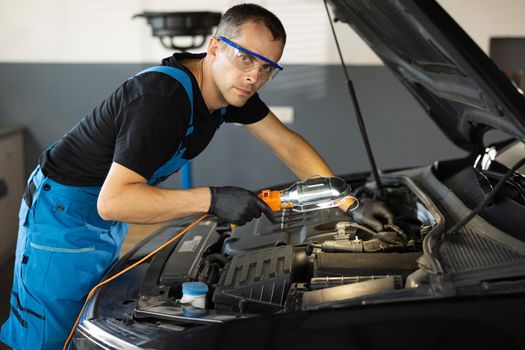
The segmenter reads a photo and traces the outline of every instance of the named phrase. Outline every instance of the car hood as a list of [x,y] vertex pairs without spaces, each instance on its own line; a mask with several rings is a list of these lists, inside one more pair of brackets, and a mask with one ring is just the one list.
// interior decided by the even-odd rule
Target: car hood
[[399,80],[406,86],[441,129],[456,145],[470,152],[479,152],[483,147],[483,134],[490,129],[498,129],[514,138],[525,141],[525,99],[510,81],[445,11],[437,2],[427,0],[397,1],[343,0],[328,0],[333,10],[335,19],[349,24],[374,51]]

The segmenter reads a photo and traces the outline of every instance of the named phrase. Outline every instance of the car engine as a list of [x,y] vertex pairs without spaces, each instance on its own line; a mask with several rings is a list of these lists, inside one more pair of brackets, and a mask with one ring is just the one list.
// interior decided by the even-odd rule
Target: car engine
[[[204,324],[223,321],[237,317],[317,309],[355,301],[367,296],[388,293],[416,284],[423,240],[436,224],[435,217],[427,207],[429,203],[409,178],[392,178],[385,181],[385,203],[395,215],[395,225],[385,224],[383,232],[377,232],[367,226],[355,223],[349,216],[337,208],[332,208],[306,212],[295,212],[288,208],[276,213],[279,222],[271,222],[264,216],[238,228],[219,223],[213,218],[206,219],[187,233],[172,247],[154,257],[149,266],[147,276],[156,276],[145,280],[140,292],[140,298],[134,313],[136,318],[152,317],[186,323]],[[199,280],[209,287],[205,310],[181,303],[182,284]],[[370,185],[363,183],[352,191],[360,199],[374,197],[377,191]]]

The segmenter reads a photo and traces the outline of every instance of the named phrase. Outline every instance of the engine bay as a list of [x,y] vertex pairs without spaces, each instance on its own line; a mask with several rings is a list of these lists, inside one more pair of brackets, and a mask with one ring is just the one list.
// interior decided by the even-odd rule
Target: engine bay
[[[385,203],[395,216],[393,224],[384,223],[384,230],[377,232],[364,224],[358,224],[338,208],[301,212],[285,209],[277,212],[278,222],[272,222],[263,216],[239,227],[222,224],[211,218],[203,221],[191,230],[170,248],[152,259],[146,275],[153,276],[145,280],[140,292],[140,297],[133,317],[144,319],[153,317],[185,324],[210,324],[240,317],[333,307],[369,295],[386,293],[414,286],[412,275],[419,269],[418,260],[423,254],[423,240],[432,230],[436,221],[415,186],[407,177],[393,177],[385,181],[386,198]],[[208,287],[206,305],[204,309],[181,303],[183,283],[193,281],[204,282]],[[377,190],[363,182],[352,191],[361,200],[374,197]]]

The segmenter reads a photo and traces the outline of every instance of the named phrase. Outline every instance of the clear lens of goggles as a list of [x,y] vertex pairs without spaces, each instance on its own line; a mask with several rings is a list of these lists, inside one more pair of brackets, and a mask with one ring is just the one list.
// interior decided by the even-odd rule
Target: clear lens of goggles
[[259,77],[264,80],[273,79],[277,75],[280,70],[267,63],[261,62],[255,57],[236,48],[226,45],[226,51],[231,62],[237,67],[245,72],[249,72],[258,67],[259,73]]

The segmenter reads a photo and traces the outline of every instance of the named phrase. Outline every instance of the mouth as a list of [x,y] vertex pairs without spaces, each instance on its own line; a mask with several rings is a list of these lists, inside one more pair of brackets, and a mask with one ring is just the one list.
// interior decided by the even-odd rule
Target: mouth
[[245,89],[236,87],[234,87],[239,94],[244,96],[248,96],[252,95],[253,92],[250,90]]

